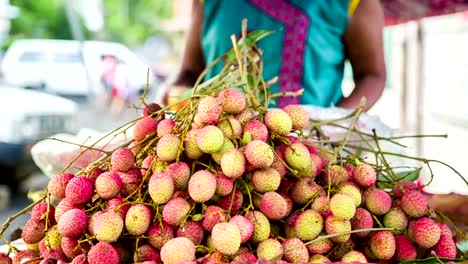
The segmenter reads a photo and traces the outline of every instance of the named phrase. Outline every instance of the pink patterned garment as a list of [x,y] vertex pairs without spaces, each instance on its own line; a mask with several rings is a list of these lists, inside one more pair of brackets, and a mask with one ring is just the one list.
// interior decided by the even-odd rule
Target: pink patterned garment
[[[273,18],[285,25],[285,30],[283,42],[283,46],[279,79],[279,88],[280,92],[295,92],[302,89],[302,82],[304,67],[304,54],[306,46],[306,40],[310,23],[310,19],[304,11],[291,4],[286,0],[249,0],[252,4]],[[300,97],[282,96],[278,101],[278,107],[283,107],[290,104],[300,104]]]

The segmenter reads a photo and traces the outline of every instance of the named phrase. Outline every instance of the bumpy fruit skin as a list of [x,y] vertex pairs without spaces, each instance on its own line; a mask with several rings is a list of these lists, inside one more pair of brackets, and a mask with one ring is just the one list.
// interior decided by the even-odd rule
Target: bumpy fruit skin
[[174,181],[171,175],[164,173],[156,173],[151,176],[149,181],[148,188],[149,193],[152,199],[155,204],[165,204],[173,196],[174,190]]
[[222,208],[218,206],[213,205],[209,205],[206,209],[203,217],[202,224],[203,228],[209,232],[211,232],[214,225],[225,220],[226,216],[225,210]]
[[279,173],[275,170],[271,168],[267,168],[269,169],[262,169],[254,171],[252,175],[251,181],[255,190],[260,193],[263,193],[271,191],[275,191],[279,188],[281,181],[281,177]]
[[88,178],[84,177],[73,177],[67,185],[65,193],[65,196],[69,202],[76,205],[81,204],[87,203],[91,198],[93,196],[94,190],[94,186],[93,184]]
[[277,261],[282,258],[283,251],[283,247],[281,243],[277,240],[272,238],[266,240],[259,243],[257,247],[257,258],[259,259],[263,259],[271,261]]
[[399,198],[403,197],[404,194],[409,191],[418,190],[418,187],[416,183],[412,181],[408,181],[404,180],[406,181],[401,181],[391,189],[395,197]]
[[198,108],[196,115],[199,116],[200,121],[204,124],[207,125],[212,125],[217,123],[223,109],[219,104],[219,103],[215,97],[210,96],[206,96],[202,98],[201,98],[199,103]]
[[80,243],[79,244],[78,239],[75,239],[67,237],[62,237],[61,242],[61,247],[63,251],[66,256],[72,259],[81,254],[83,254],[89,251],[90,247],[90,245],[86,242]]
[[44,238],[44,240],[46,247],[51,248],[59,248],[61,247],[62,235],[58,229],[58,226],[56,225],[54,226],[53,226],[48,229]]
[[237,114],[241,112],[245,109],[246,103],[246,99],[242,92],[236,89],[232,88],[228,88],[228,89],[223,90],[218,94],[217,99],[218,103],[223,107],[223,109],[226,113],[233,114]]
[[122,180],[122,185],[121,192],[125,195],[129,195],[136,191],[139,188],[142,178],[140,170],[136,168],[132,168],[134,169],[131,169],[126,172],[118,172],[119,175]]
[[251,140],[260,140],[264,142],[266,142],[268,138],[269,132],[268,134],[268,129],[265,125],[265,124],[258,120],[254,119],[249,121],[244,125],[243,131],[244,135],[244,136],[248,134],[251,136]]
[[345,168],[342,167],[338,165],[331,165],[326,168],[323,174],[323,179],[326,184],[335,185],[335,186],[340,184],[340,183],[348,181],[349,177],[349,175]]
[[65,198],[65,193],[66,187],[70,180],[74,178],[75,176],[74,174],[70,173],[62,173],[64,174],[59,174],[55,176],[49,181],[48,186],[48,191],[54,196],[58,198]]
[[370,247],[372,252],[377,259],[384,260],[388,260],[392,258],[395,253],[396,247],[395,238],[391,232],[389,231],[378,231],[376,232],[371,234],[370,239]]
[[45,219],[47,211],[49,209],[48,220],[52,226],[55,222],[54,217],[55,212],[55,208],[53,205],[49,205],[45,202],[41,202],[37,204],[31,209],[30,216],[31,219]]
[[307,263],[326,263],[331,262],[329,261],[331,260],[326,257],[320,254],[314,254],[316,255],[312,255],[309,259],[309,262]]
[[119,194],[121,190],[122,186],[122,180],[120,176],[116,173],[111,171],[107,172],[105,172],[98,176],[96,180],[95,185],[96,192],[101,198],[105,199],[109,199],[113,198]]
[[148,242],[154,247],[158,250],[162,248],[164,244],[165,244],[174,237],[174,233],[172,228],[164,222],[161,227],[160,223],[156,223],[149,228],[147,232]]
[[421,217],[425,215],[428,209],[427,204],[427,202],[424,196],[421,192],[417,191],[409,191],[405,193],[401,199],[401,206],[402,208],[408,216],[412,217],[417,218]]
[[81,254],[73,258],[72,262],[69,264],[89,264],[88,262],[85,254]]
[[214,226],[212,230],[211,235],[215,248],[220,252],[227,255],[233,255],[239,250],[241,242],[241,236],[239,228],[236,224],[224,222],[225,223],[219,223]]
[[319,235],[323,228],[323,219],[319,213],[311,209],[308,209],[301,213],[298,217],[294,226],[294,230],[297,237],[303,241],[309,241],[315,239]]
[[236,215],[229,220],[229,223],[236,224],[238,227],[240,231],[241,237],[241,243],[244,243],[248,241],[252,235],[254,230],[254,225],[251,220],[245,217],[240,215]]
[[43,257],[46,259],[52,259],[56,260],[60,263],[66,263],[67,258],[65,254],[63,253],[62,249],[58,248],[52,248],[48,249],[44,250],[46,251],[41,252],[42,257]]
[[106,242],[101,241],[99,242],[93,246],[91,248],[87,255],[88,260],[89,264],[100,264],[104,263],[109,264],[118,264],[120,260],[118,252],[116,248],[115,248],[110,244]]
[[191,221],[187,221],[186,223],[178,228],[176,232],[176,237],[186,237],[190,239],[196,245],[198,245],[202,243],[204,236],[204,231],[203,227],[200,222]]
[[297,238],[287,238],[282,244],[284,253],[283,255],[283,259],[287,261],[292,263],[296,263],[307,262],[309,259],[309,255],[306,247],[302,241]]
[[287,216],[288,206],[287,201],[279,193],[273,192],[267,192],[262,196],[259,208],[262,213],[271,220],[278,220],[283,218]]
[[366,188],[370,188],[374,186],[376,182],[377,176],[377,174],[375,170],[372,166],[368,164],[362,163],[355,167],[353,173],[353,180],[360,186]]
[[235,148],[234,144],[232,142],[229,138],[225,137],[224,140],[223,144],[219,150],[211,154],[211,156],[213,159],[217,164],[221,164],[221,160],[224,154],[228,151]]
[[157,158],[163,161],[170,162],[176,160],[179,151],[179,147],[181,144],[181,139],[176,135],[172,134],[168,134],[161,137],[156,146]]
[[54,218],[55,216],[55,221],[58,223],[59,220],[64,213],[69,210],[74,209],[82,209],[85,207],[82,205],[74,205],[69,202],[67,198],[60,200],[55,209],[55,213]]
[[352,250],[344,255],[341,260],[342,262],[347,263],[352,263],[356,262],[361,263],[367,263],[367,260],[364,254],[358,251],[354,250]]
[[156,132],[157,131],[158,123],[154,118],[150,117],[143,117],[142,119],[138,120],[135,124],[133,132],[134,139],[137,141],[141,141],[147,137],[149,135]]
[[79,209],[71,209],[62,215],[58,222],[58,228],[61,234],[68,237],[75,238],[79,238],[86,230],[88,226],[88,217],[84,211]]
[[270,223],[268,219],[262,212],[258,211],[249,211],[246,216],[253,224],[254,226],[254,231],[252,235],[251,239],[254,243],[258,243],[268,239],[271,229]]
[[242,206],[243,202],[244,199],[243,194],[238,188],[236,191],[235,189],[234,195],[230,194],[220,198],[218,201],[218,206],[225,210],[230,214],[233,215],[237,213]]
[[416,249],[412,242],[405,236],[403,235],[397,235],[396,237],[395,235],[396,250],[395,252],[396,260],[400,262],[409,260],[413,260],[416,259],[417,253]]
[[180,190],[184,188],[187,184],[190,177],[190,168],[187,164],[187,163],[181,161],[177,163],[172,163],[167,166],[166,171],[167,174],[172,175],[174,182],[174,186],[175,190]]
[[198,133],[196,137],[196,141],[197,145],[202,152],[211,154],[217,152],[222,146],[224,142],[224,136],[222,132],[218,127],[211,125],[201,128],[198,132]]
[[325,254],[329,252],[333,247],[334,243],[329,239],[324,239],[319,241],[311,243],[307,245],[306,246],[310,255],[317,254]]
[[106,242],[111,243],[116,242],[120,236],[123,230],[124,225],[124,221],[119,214],[112,211],[107,211],[97,216],[94,223],[93,229],[97,240]]
[[344,220],[349,220],[354,216],[356,209],[356,205],[354,199],[350,196],[346,194],[342,193],[335,193],[337,194],[333,195],[330,201],[330,209],[332,213],[337,219]]
[[273,163],[274,155],[272,148],[266,143],[260,140],[253,140],[246,145],[244,152],[245,157],[250,164],[256,168],[265,169],[269,167]]
[[427,249],[433,247],[439,241],[441,233],[441,229],[437,222],[427,217],[418,219],[414,224],[413,229],[413,237],[415,242],[420,246]]
[[157,133],[158,137],[161,137],[168,134],[172,134],[175,126],[175,124],[174,120],[170,119],[162,119],[158,124],[157,129]]
[[297,203],[301,205],[304,205],[309,202],[312,198],[321,196],[324,192],[323,188],[319,185],[315,183],[315,181],[311,178],[305,178],[299,180],[295,182],[291,189],[291,197],[295,203]]
[[403,233],[406,229],[408,222],[407,216],[406,215],[402,209],[398,207],[393,207],[395,208],[390,209],[385,215],[383,219],[383,223],[385,227],[393,228],[397,229],[396,231],[392,231],[393,234],[399,234]]
[[[349,220],[339,220],[332,216],[328,216],[325,220],[325,227],[326,233],[330,235],[344,232],[348,232],[351,231],[351,224]],[[335,236],[337,237],[332,237],[331,240],[335,242],[340,243],[347,241],[350,237],[350,234],[343,234],[345,235]]]
[[[362,208],[357,208],[355,214],[351,220],[352,231],[353,230],[365,229],[372,228],[373,226],[373,220],[372,216],[366,209]],[[354,234],[357,236],[360,237],[365,237],[370,233],[368,232],[359,232]]]
[[291,167],[297,170],[303,170],[312,165],[310,154],[307,148],[304,144],[297,142],[299,143],[294,143],[288,146],[285,151],[284,153],[287,164]]
[[111,157],[111,165],[113,170],[116,170],[124,172],[128,171],[128,170],[134,166],[135,162],[135,156],[133,152],[130,149],[126,148],[120,148],[113,152],[112,156]]
[[360,205],[362,201],[362,197],[361,192],[358,186],[354,183],[350,181],[342,183],[339,186],[339,191],[340,193],[344,193],[352,197],[357,207],[358,206]]
[[33,250],[29,249],[24,249],[26,250],[21,250],[17,252],[15,256],[13,258],[13,264],[17,264],[24,263],[24,261],[22,260],[29,259],[33,259],[39,257],[40,257],[39,253]]
[[216,191],[216,195],[221,196],[225,196],[231,193],[233,189],[234,183],[233,185],[233,180],[225,176],[222,172],[218,172],[216,175],[217,181]]
[[125,220],[125,227],[130,234],[134,236],[138,236],[142,235],[146,232],[149,227],[151,221],[152,213],[150,208],[142,204],[135,204],[130,207],[126,215]]
[[228,118],[221,120],[217,125],[218,129],[219,127],[223,133],[224,136],[230,139],[237,139],[241,138],[243,130],[242,126],[238,120],[232,117],[228,117]]
[[434,251],[438,257],[443,258],[447,258],[452,259],[456,258],[457,254],[457,247],[451,235],[448,235],[442,234],[439,240],[435,246],[433,248]]
[[183,237],[177,237],[179,238],[174,238],[168,241],[164,245],[161,249],[160,255],[163,263],[168,264],[173,264],[182,263],[185,261],[189,262],[195,260],[195,246],[191,240],[187,238]]
[[391,207],[392,203],[391,197],[390,197],[388,193],[380,189],[375,189],[370,191],[369,191],[366,196],[365,203],[368,210],[372,213],[376,215],[383,215],[389,211]]
[[207,201],[211,199],[214,195],[216,191],[216,177],[211,173],[205,170],[199,170],[193,174],[189,181],[188,190],[190,197],[196,202],[202,203]]
[[302,129],[308,125],[309,121],[309,115],[301,105],[288,105],[284,107],[283,108],[283,109],[290,117],[292,121],[292,128],[295,129]]
[[141,246],[134,252],[133,259],[134,262],[141,262],[150,261],[159,262],[161,261],[159,252],[153,247],[150,245],[146,244]]
[[0,253],[0,263],[5,264],[12,264],[12,260],[9,256],[4,253]]
[[190,211],[190,204],[184,198],[180,197],[175,197],[168,201],[168,203],[164,206],[162,214],[163,220],[168,224],[172,226],[177,226],[181,224],[184,219],[186,219],[186,218]]
[[291,118],[288,114],[288,113],[281,109],[270,109],[265,115],[265,124],[269,130],[270,131],[277,134],[285,136],[292,130],[292,122]]
[[37,243],[43,239],[46,234],[45,229],[45,222],[44,220],[36,219],[29,219],[26,223],[22,231],[21,236],[24,242],[28,244],[33,244]]
[[241,150],[235,148],[229,150],[225,152],[221,159],[220,165],[224,175],[230,178],[236,179],[242,176],[245,171],[246,165],[246,161],[244,155]]
[[130,204],[126,204],[122,205],[124,203],[124,199],[121,197],[116,197],[107,201],[106,207],[105,210],[108,211],[113,211],[118,213],[122,218],[123,219],[125,219],[127,213],[130,207]]
[[197,159],[202,156],[204,152],[199,148],[196,142],[197,136],[199,129],[195,129],[193,128],[187,132],[185,137],[184,140],[184,147],[186,156],[190,159]]

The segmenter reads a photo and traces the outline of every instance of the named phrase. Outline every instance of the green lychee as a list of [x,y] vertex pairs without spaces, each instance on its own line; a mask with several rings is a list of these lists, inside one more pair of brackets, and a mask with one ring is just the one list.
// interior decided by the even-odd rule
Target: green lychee
[[281,243],[277,240],[273,238],[269,238],[269,239],[263,241],[258,244],[257,249],[257,258],[260,259],[264,259],[270,261],[276,261],[280,260],[283,254],[283,247]]
[[141,204],[135,204],[130,207],[127,212],[125,219],[125,228],[131,235],[135,236],[139,236],[144,234],[148,229],[151,222],[152,213],[150,208],[145,205]]
[[254,243],[258,243],[268,239],[271,229],[270,223],[268,219],[262,212],[258,211],[250,211],[246,214],[246,218],[248,218],[253,223],[254,227],[254,231],[252,235],[251,239]]
[[211,125],[207,126],[206,126],[199,130],[196,139],[197,146],[205,153],[209,153],[209,154],[217,152],[222,146],[224,142],[224,136],[222,132],[218,127]]
[[221,159],[220,165],[224,175],[227,177],[235,179],[241,177],[245,171],[246,165],[246,161],[244,155],[241,150],[234,148],[235,149],[231,149],[224,153]]
[[265,169],[269,167],[273,162],[274,156],[273,149],[266,143],[260,140],[253,140],[246,145],[244,152],[245,157],[250,164],[255,168]]
[[292,130],[292,122],[291,118],[288,114],[288,113],[281,109],[270,109],[265,115],[265,124],[269,130],[270,131],[276,134],[285,136],[286,135]]
[[212,230],[211,235],[215,248],[220,252],[227,255],[233,255],[239,250],[241,242],[241,236],[239,228],[236,224],[224,222],[225,223],[219,223],[214,226]]
[[159,173],[154,173],[151,177],[148,184],[148,191],[154,203],[158,205],[161,204],[165,204],[173,196],[174,190],[174,181],[171,175],[161,172]]
[[398,207],[394,207],[389,210],[384,216],[383,221],[384,226],[387,227],[391,228],[395,228],[396,230],[391,232],[395,235],[403,233],[406,229],[408,222],[407,216],[406,215],[402,209]]
[[305,110],[301,105],[295,105],[291,104],[284,107],[283,108],[284,111],[290,116],[292,123],[292,128],[295,129],[301,129],[305,128],[308,124],[310,119],[308,114]]
[[375,257],[380,260],[388,260],[390,259],[394,256],[396,248],[395,238],[391,232],[389,231],[378,231],[373,233],[372,233],[370,237],[370,248]]
[[275,170],[271,168],[266,168],[268,169],[259,169],[254,171],[252,175],[251,181],[255,190],[256,191],[260,193],[270,192],[271,191],[275,191],[279,188],[281,181],[281,177],[279,173]]
[[321,215],[317,212],[311,209],[308,209],[301,213],[298,217],[294,226],[294,230],[297,237],[303,241],[309,241],[315,239],[319,235],[323,228],[323,219]]
[[354,199],[350,196],[346,194],[342,193],[335,193],[330,200],[330,209],[332,213],[335,217],[336,219],[345,220],[349,220],[354,216],[356,209],[356,205]]
[[179,150],[181,146],[181,142],[182,142],[179,136],[172,134],[168,134],[163,136],[159,139],[159,140],[156,146],[156,150],[158,159],[163,160],[161,161],[171,162],[176,160],[179,153]]

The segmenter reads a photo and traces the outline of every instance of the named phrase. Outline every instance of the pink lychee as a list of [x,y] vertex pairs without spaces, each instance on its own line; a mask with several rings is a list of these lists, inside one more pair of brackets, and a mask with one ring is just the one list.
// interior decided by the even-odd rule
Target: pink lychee
[[111,165],[113,170],[116,170],[124,172],[128,171],[128,170],[134,166],[135,162],[135,156],[133,152],[130,149],[126,148],[120,148],[116,150],[112,153],[111,160]]
[[156,132],[157,130],[158,125],[158,121],[151,117],[143,117],[142,119],[138,120],[135,124],[133,132],[133,136],[136,141],[141,141],[145,139],[148,136]]

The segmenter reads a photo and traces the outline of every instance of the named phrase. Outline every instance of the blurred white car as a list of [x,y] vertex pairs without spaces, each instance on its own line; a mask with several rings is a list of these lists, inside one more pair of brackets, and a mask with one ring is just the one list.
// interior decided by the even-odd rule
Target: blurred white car
[[0,184],[6,184],[15,188],[19,182],[20,178],[25,176],[22,172],[33,163],[31,158],[30,149],[33,144],[42,139],[55,134],[65,132],[73,133],[78,130],[77,125],[78,104],[68,99],[38,91],[34,91],[6,85],[0,85],[0,122],[1,126],[0,133],[0,166],[2,173],[2,177],[0,177]]
[[[1,69],[6,83],[27,88],[40,88],[48,92],[64,95],[79,96],[84,96],[100,94],[104,89],[100,79],[103,69],[102,58],[106,56],[114,56],[118,61],[127,65],[129,82],[132,88],[142,90],[147,84],[148,65],[130,49],[120,43],[91,41],[82,42],[70,40],[36,39],[25,39],[13,42],[9,49],[5,52]],[[154,76],[150,73],[149,84],[153,82]]]

